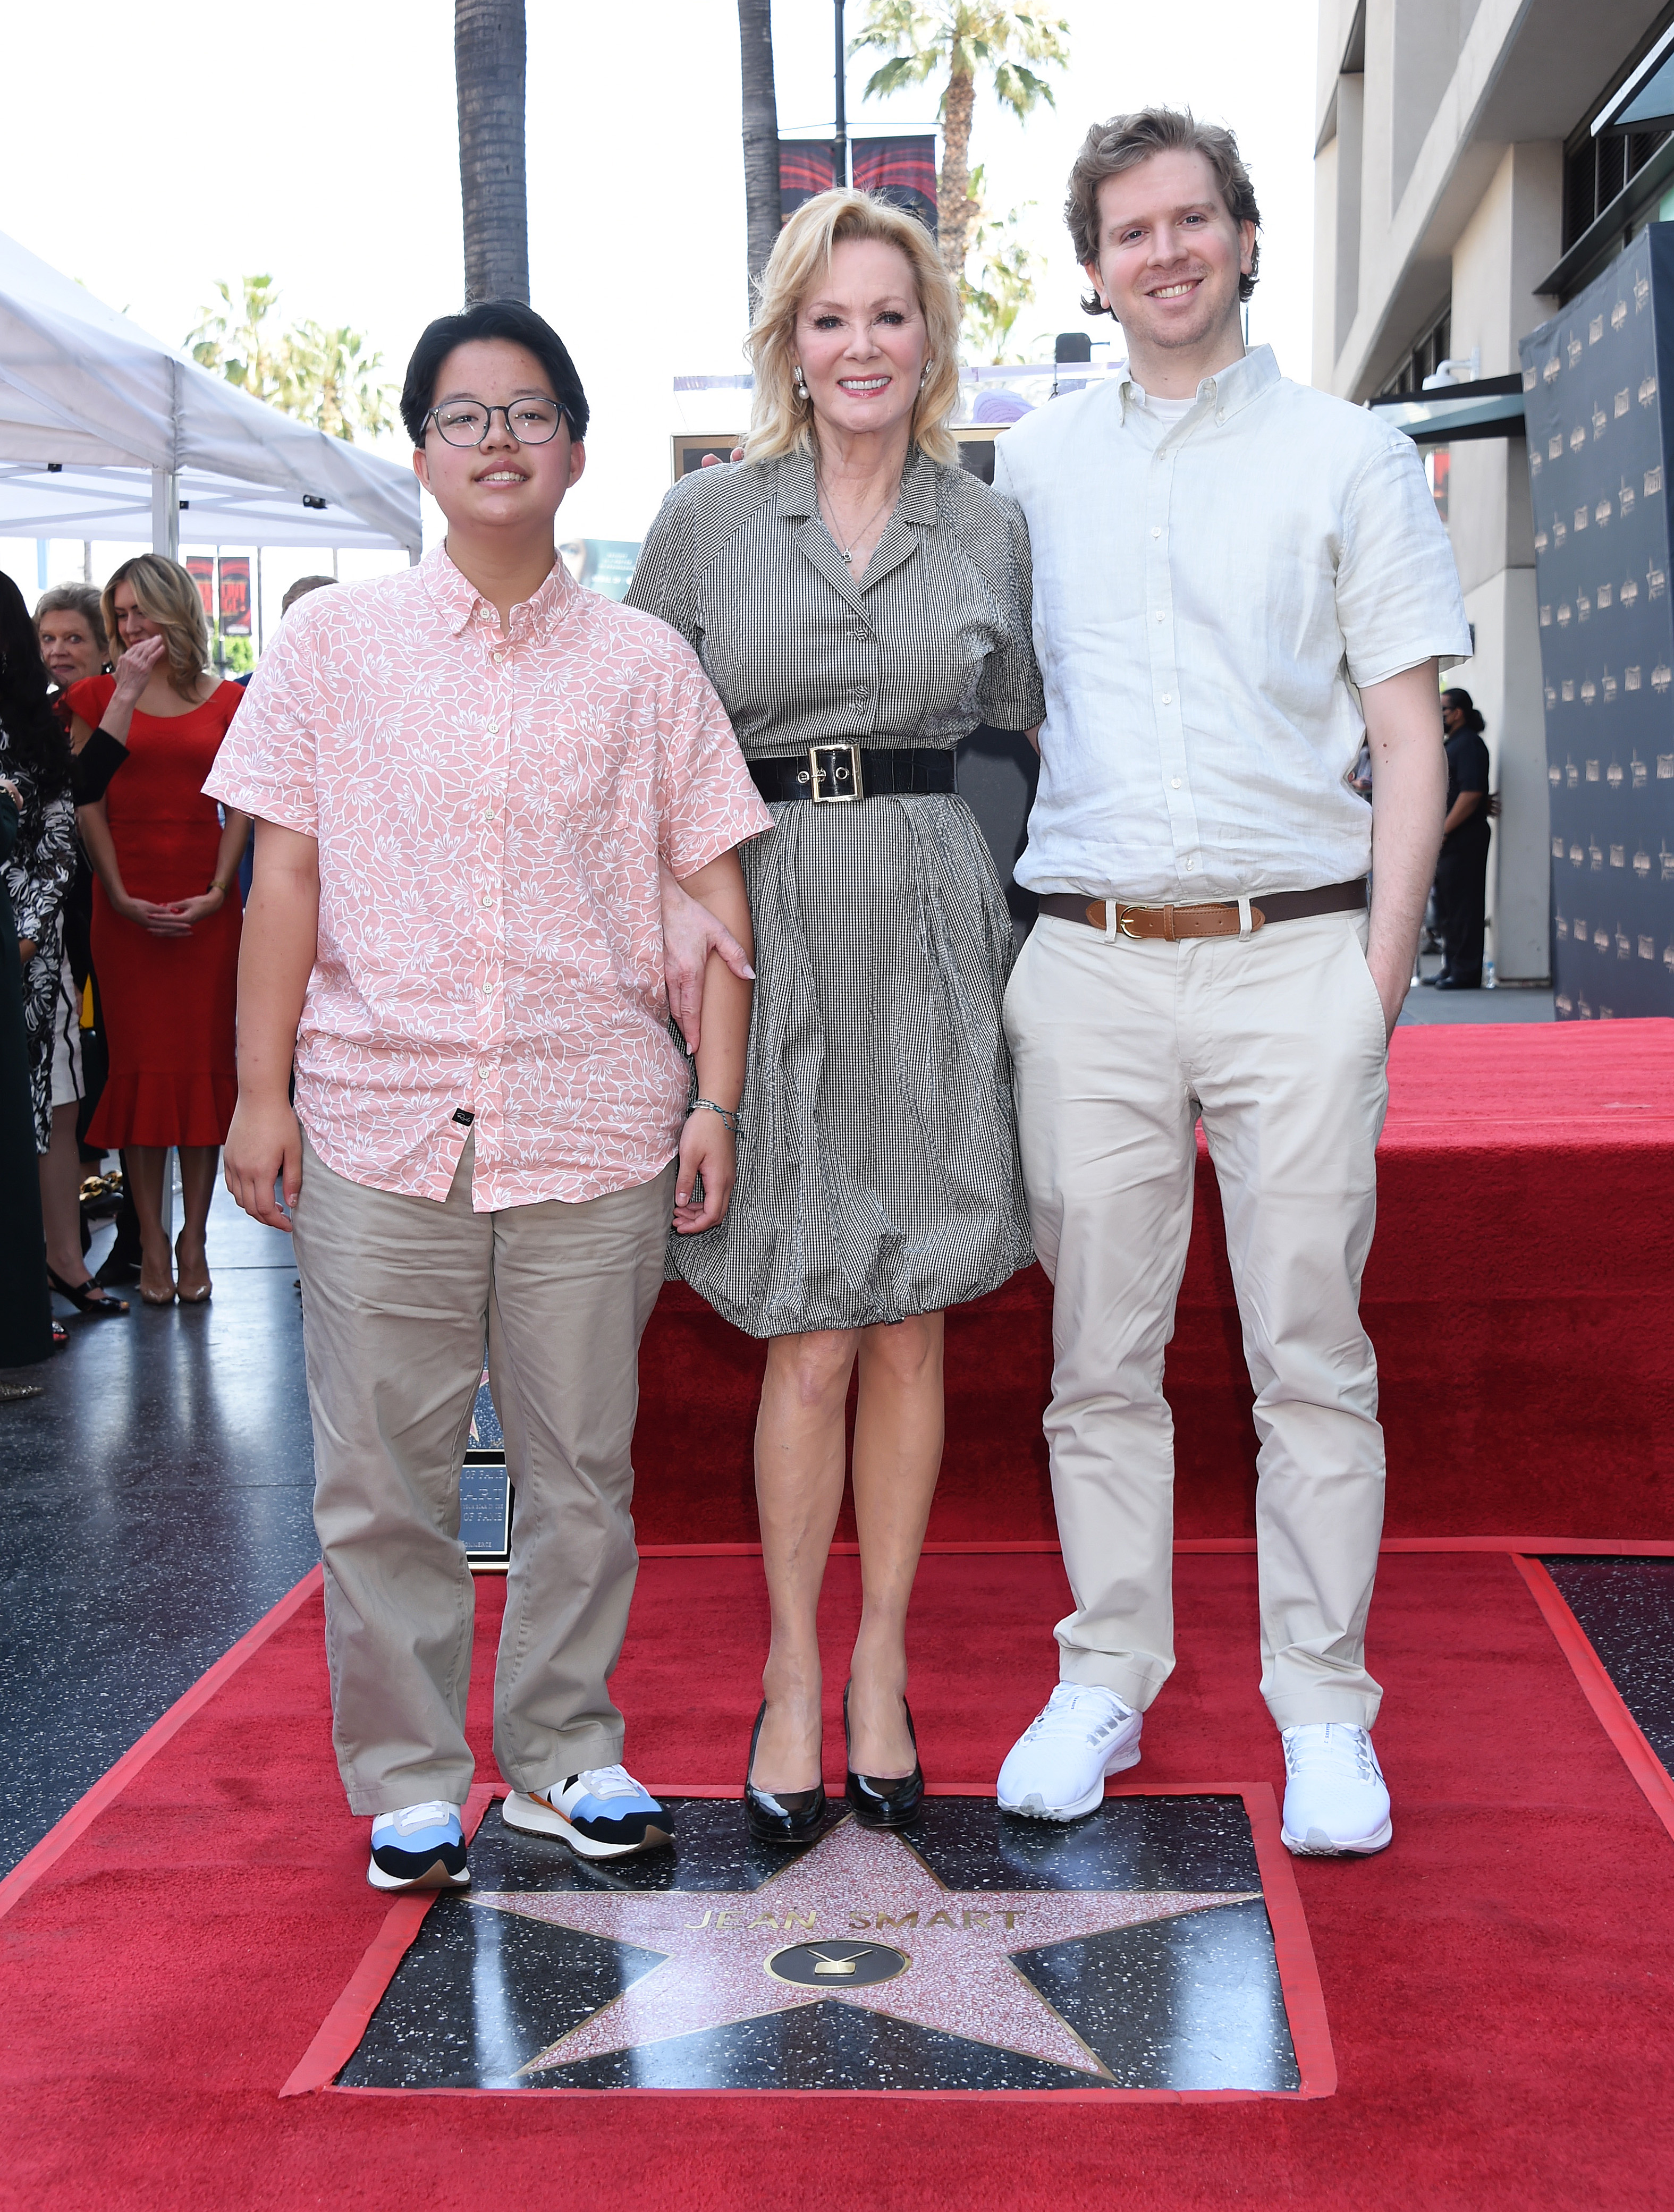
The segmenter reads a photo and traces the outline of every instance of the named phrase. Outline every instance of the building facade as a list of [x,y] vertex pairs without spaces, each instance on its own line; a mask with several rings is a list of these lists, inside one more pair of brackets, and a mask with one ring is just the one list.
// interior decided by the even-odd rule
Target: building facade
[[[1647,222],[1674,216],[1674,118],[1623,133],[1592,128],[1674,29],[1674,6],[1659,0],[1321,0],[1317,112],[1313,382],[1353,402],[1419,391],[1428,375],[1490,380],[1519,374],[1519,341],[1592,283]],[[1427,465],[1452,540],[1475,638],[1475,658],[1453,674],[1483,712],[1501,805],[1489,881],[1490,954],[1501,982],[1533,982],[1550,976],[1553,919],[1547,761],[1527,445],[1519,423],[1513,434],[1428,448]]]

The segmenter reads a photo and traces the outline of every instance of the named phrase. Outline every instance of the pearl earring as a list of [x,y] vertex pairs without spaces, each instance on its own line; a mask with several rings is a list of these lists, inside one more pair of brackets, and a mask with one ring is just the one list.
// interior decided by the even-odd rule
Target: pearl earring
[[797,398],[800,401],[806,402],[809,395],[801,365],[798,363],[794,366],[793,375],[794,388]]

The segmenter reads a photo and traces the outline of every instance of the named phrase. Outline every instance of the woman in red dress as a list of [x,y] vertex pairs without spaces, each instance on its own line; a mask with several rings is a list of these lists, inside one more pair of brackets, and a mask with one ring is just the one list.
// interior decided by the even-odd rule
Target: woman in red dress
[[[201,789],[243,692],[206,672],[209,638],[198,588],[182,567],[159,556],[142,555],[118,568],[102,595],[107,632],[125,648],[113,676],[91,677],[68,693],[76,750],[100,728],[129,750],[102,800],[78,810],[79,827],[96,877],[91,941],[109,1048],[109,1077],[88,1133],[90,1144],[125,1151],[143,1237],[140,1294],[148,1304],[200,1303],[210,1296],[204,1237],[218,1157],[235,1105],[234,1008],[241,914],[235,878],[251,824],[243,813],[220,814]],[[162,1222],[163,1169],[168,1146],[179,1148],[185,1221],[172,1254]]]

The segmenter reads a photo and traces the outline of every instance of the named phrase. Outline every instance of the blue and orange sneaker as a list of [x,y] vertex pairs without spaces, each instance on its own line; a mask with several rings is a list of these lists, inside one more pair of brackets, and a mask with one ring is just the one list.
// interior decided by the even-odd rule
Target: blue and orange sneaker
[[441,1801],[429,1801],[374,1817],[372,1827],[372,1849],[368,1879],[372,1887],[388,1891],[422,1890],[466,1885],[470,1882],[459,1806]]
[[522,1832],[558,1837],[580,1855],[589,1859],[611,1859],[667,1847],[673,1841],[674,1822],[666,1809],[618,1765],[578,1773],[544,1792],[514,1792],[502,1803],[502,1816],[508,1825]]

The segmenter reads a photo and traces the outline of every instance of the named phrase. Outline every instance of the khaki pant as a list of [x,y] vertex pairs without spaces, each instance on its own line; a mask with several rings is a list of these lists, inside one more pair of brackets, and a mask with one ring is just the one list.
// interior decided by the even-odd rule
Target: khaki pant
[[338,1176],[305,1141],[302,1191],[294,1216],[315,1454],[315,1520],[322,1550],[335,1748],[352,1810],[370,1814],[431,1799],[463,1802],[474,1771],[464,1730],[475,1603],[472,1577],[460,1538],[460,1473],[485,1352],[515,1498],[512,1554],[496,1678],[494,1747],[503,1776],[526,1793],[621,1758],[624,1723],[606,1690],[624,1640],[637,1563],[630,1507],[639,1340],[660,1290],[676,1165],[646,1184],[582,1203],[541,1202],[484,1214],[472,1212],[472,1144],[468,1141],[446,1202],[379,1192]]
[[1364,1667],[1364,1634],[1383,1519],[1384,1462],[1373,1352],[1359,1320],[1359,1286],[1375,1222],[1374,1152],[1387,1100],[1384,1015],[1364,955],[1366,917],[1342,915],[1273,924],[1246,938],[1135,942],[1049,917],[1038,922],[1014,970],[1005,1006],[1037,1250],[1055,1286],[1053,1391],[1045,1422],[1058,1526],[1076,1609],[1056,1626],[1062,1679],[1105,1686],[1143,1710],[1172,1670],[1172,1425],[1161,1382],[1190,1227],[1199,1116],[1220,1182],[1259,1441],[1257,1514],[1264,1698],[1279,1727],[1329,1720],[1371,1726],[1381,1692]]

